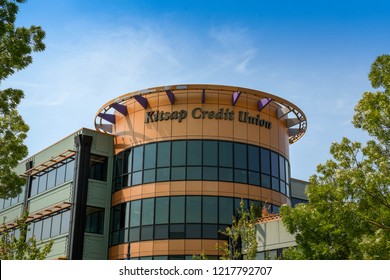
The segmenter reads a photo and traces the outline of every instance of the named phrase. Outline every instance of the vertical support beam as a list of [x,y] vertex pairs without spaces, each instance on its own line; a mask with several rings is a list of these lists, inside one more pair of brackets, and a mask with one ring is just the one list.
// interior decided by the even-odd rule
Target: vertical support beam
[[237,91],[238,92],[234,92],[232,96],[232,104],[234,107],[237,102],[241,94],[241,92]]
[[91,153],[91,147],[93,138],[91,136],[80,134],[75,137],[76,152],[75,167],[73,185],[73,198],[72,203],[70,225],[68,247],[68,259],[73,260],[81,260],[83,257],[84,235],[86,220],[86,208],[88,189],[89,170]]
[[205,97],[206,92],[204,88],[202,91],[202,95],[201,102],[203,105],[205,102],[206,95]]
[[[24,211],[27,211],[28,209],[28,198],[29,198],[31,194],[31,189],[32,181],[33,175],[32,177],[29,173],[26,178],[26,186],[24,199],[23,204]],[[27,162],[26,163],[26,171],[32,168],[33,168],[33,161],[31,160]]]

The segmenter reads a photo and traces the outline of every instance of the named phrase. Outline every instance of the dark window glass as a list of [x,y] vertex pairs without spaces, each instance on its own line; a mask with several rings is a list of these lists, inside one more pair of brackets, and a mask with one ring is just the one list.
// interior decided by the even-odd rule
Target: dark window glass
[[131,202],[131,206],[130,221],[130,227],[132,227],[139,226],[140,224],[141,212],[140,214],[141,208],[141,202],[142,201],[139,200]]
[[59,185],[65,182],[65,176],[66,166],[67,165],[63,164],[57,168],[56,186],[57,185]]
[[114,159],[114,178],[120,177],[122,174],[123,163],[123,159],[124,153],[119,153],[121,154],[116,155]]
[[266,174],[270,174],[270,169],[271,171],[270,164],[270,151],[265,149],[261,149],[261,172]]
[[258,147],[252,146],[248,146],[248,169],[253,171],[260,172],[260,148]]
[[199,224],[187,224],[186,227],[186,238],[201,238],[201,225]]
[[61,215],[56,215],[52,217],[52,223],[51,232],[51,236],[54,237],[60,234],[61,220]]
[[116,205],[116,206],[112,208],[112,214],[111,212],[112,217],[111,224],[111,230],[114,231],[118,230],[120,229],[121,219],[121,205]]
[[89,178],[95,180],[106,181],[107,177],[107,157],[92,154],[91,156],[90,167],[90,171]]
[[165,167],[170,166],[170,157],[171,155],[170,142],[160,142],[162,143],[158,143],[157,166],[160,167]]
[[219,168],[219,180],[224,181],[233,181],[233,169],[229,168]]
[[45,191],[46,190],[47,180],[47,173],[46,173],[41,176],[40,177],[38,191],[38,193],[41,193]]
[[249,184],[254,185],[258,185],[256,186],[260,185],[260,174],[256,172],[249,171],[248,175],[249,179]]
[[233,167],[233,143],[229,142],[219,142],[219,166],[229,167]]
[[123,187],[128,187],[132,185],[132,174],[130,173],[123,176],[123,182],[122,180]]
[[[116,178],[113,183],[113,190],[114,192],[120,190],[122,187],[122,178],[120,177],[121,178]],[[123,184],[124,187],[126,187],[130,185],[131,184],[127,184],[127,178],[128,177],[124,177],[125,180],[126,178],[126,180]]]
[[[223,240],[228,240],[228,237],[220,232],[225,232],[227,227],[229,226],[229,224],[224,224],[226,225],[219,225],[218,228],[219,230],[218,235],[218,239]],[[230,221],[230,225],[231,225],[231,219]]]
[[44,240],[50,238],[50,234],[52,222],[52,218],[50,216],[49,218],[45,218],[43,221],[42,234],[42,240]]
[[289,198],[290,196],[290,186],[286,184],[286,194]]
[[137,171],[139,172],[134,172],[132,175],[132,185],[137,185],[142,183],[142,171]]
[[129,241],[131,242],[135,241],[139,241],[140,239],[140,228],[138,227],[134,227],[136,228],[130,228],[130,236]]
[[149,198],[151,199],[144,199],[142,203],[142,225],[149,225],[153,224],[154,218],[154,198]]
[[218,142],[216,141],[203,141],[203,165],[210,166],[217,166],[218,162],[217,152],[218,150]]
[[285,168],[286,180],[287,184],[290,184],[290,168],[289,163],[286,159],[285,164]]
[[37,241],[40,241],[41,239],[42,231],[42,227],[43,221],[41,220],[42,221],[35,222],[34,229],[34,235]]
[[285,161],[283,157],[281,156],[279,156],[279,162],[280,178],[281,180],[286,181],[285,174]]
[[201,221],[201,197],[199,196],[187,196],[186,201],[186,223],[200,223]]
[[115,231],[117,232],[113,232],[111,235],[111,246],[117,245],[119,242],[119,231]]
[[272,189],[276,191],[280,191],[279,181],[280,180],[274,177],[272,177]]
[[202,178],[202,168],[200,167],[187,167],[187,179],[190,180],[201,180]]
[[127,229],[121,229],[119,232],[119,244],[127,243],[128,241],[128,236],[129,230]]
[[219,197],[219,223],[222,224],[230,224],[232,223],[233,209],[233,199],[231,198]]
[[187,165],[201,165],[202,163],[202,141],[196,140],[190,140],[192,141],[188,141],[187,158]]
[[185,211],[185,202],[184,197],[180,196],[175,196],[177,197],[171,197],[170,214],[170,223],[184,223]]
[[[103,234],[104,220],[104,209],[96,207],[87,206],[86,225],[85,232],[100,234]],[[121,207],[121,228],[125,227],[124,226],[124,222],[122,221],[126,216],[125,210],[126,204],[122,204]]]
[[49,189],[53,188],[56,184],[56,169],[55,169],[51,170],[51,171],[47,173],[47,189]]
[[234,181],[240,183],[247,183],[247,172],[246,170],[236,169],[234,170],[234,174],[235,178]]
[[131,172],[132,172],[133,153],[133,149],[129,149],[124,152],[123,166],[123,170],[122,168],[121,173],[125,174]]
[[65,181],[73,180],[74,171],[75,165],[75,160],[73,159],[67,163],[66,166],[66,170]]
[[172,142],[172,166],[185,166],[186,164],[186,141],[176,141]]
[[204,196],[203,199],[203,223],[218,223],[218,202],[217,197],[212,197]]
[[155,228],[155,239],[167,239],[169,238],[168,231],[168,225],[156,225]]
[[185,238],[185,225],[183,224],[178,224],[174,225],[170,225],[170,238],[174,239],[178,239]]
[[141,229],[141,240],[152,240],[153,238],[153,226],[143,226]]
[[62,213],[61,228],[61,234],[66,233],[70,232],[69,231],[70,215],[70,211],[67,211]]
[[203,167],[203,180],[218,180],[218,168],[216,167]]
[[134,156],[133,157],[133,172],[136,171],[142,170],[143,166],[143,146],[140,146],[133,149]]
[[146,169],[155,168],[156,162],[156,144],[147,144],[149,145],[145,145],[145,152],[144,165],[144,169]]
[[203,227],[202,238],[207,239],[217,239],[218,237],[218,229],[217,225],[211,225],[203,224]]
[[155,181],[155,169],[148,169],[150,170],[145,170],[144,173],[144,183],[156,182]]
[[31,189],[30,196],[31,197],[37,194],[38,193],[39,177],[32,177]]
[[272,176],[279,177],[279,157],[277,153],[271,152],[271,168]]
[[270,190],[271,186],[271,181],[270,176],[263,174],[261,176],[261,186],[266,187],[264,188],[269,188]]
[[237,168],[243,169],[247,169],[247,149],[246,151],[247,146],[244,144],[238,143],[234,143],[234,167]]
[[286,194],[286,186],[285,182],[281,181],[280,182],[280,192],[284,194]]
[[169,197],[159,197],[161,198],[156,198],[155,215],[155,223],[158,224],[163,224],[168,223],[169,213]]
[[172,167],[171,170],[171,180],[185,180],[185,172],[186,168],[184,167]]
[[157,182],[165,181],[169,181],[170,179],[170,168],[160,168],[158,169],[157,170]]

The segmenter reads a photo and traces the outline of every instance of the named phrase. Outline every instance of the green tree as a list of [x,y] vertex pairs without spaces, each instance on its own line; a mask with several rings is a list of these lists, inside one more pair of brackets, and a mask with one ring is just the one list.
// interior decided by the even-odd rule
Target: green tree
[[[9,230],[3,222],[3,224],[0,239],[0,260],[44,260],[50,252],[53,245],[53,241],[49,242],[43,246],[38,245],[35,237],[27,239],[28,225],[27,221],[28,215],[27,211],[16,221],[17,225],[15,229]],[[16,237],[12,232],[16,229],[19,233],[19,237]]]
[[[17,107],[24,96],[23,90],[8,88],[6,89],[0,89],[0,198],[14,197],[21,192],[21,188],[24,183],[24,179],[16,174],[14,170],[20,160],[28,155],[27,147],[23,143],[27,135],[28,127],[23,120],[17,111]],[[18,12],[18,5],[27,1],[25,0],[0,0],[0,87],[3,81],[16,72],[25,68],[32,62],[32,52],[39,52],[45,49],[43,41],[45,34],[41,27],[35,26],[28,27],[15,27],[16,16]]]
[[238,211],[237,216],[233,216],[232,221],[232,226],[225,229],[225,231],[220,231],[220,233],[228,237],[228,242],[218,248],[222,251],[221,260],[239,260],[243,259],[252,260],[256,258],[257,247],[256,232],[256,224],[257,220],[261,217],[261,212],[262,208],[260,203],[260,205],[251,204],[249,211],[245,209],[244,201],[242,199],[240,202],[240,208]]
[[367,131],[372,138],[366,145],[343,138],[341,142],[332,144],[330,150],[333,159],[317,167],[318,174],[311,176],[306,192],[310,201],[306,204],[299,204],[294,208],[283,206],[281,212],[284,224],[289,232],[296,235],[297,246],[284,251],[284,257],[290,259],[390,259],[390,109],[390,55],[383,55],[378,57],[372,65],[369,77],[373,87],[378,90],[374,92],[366,91],[356,106],[353,121],[354,126]]

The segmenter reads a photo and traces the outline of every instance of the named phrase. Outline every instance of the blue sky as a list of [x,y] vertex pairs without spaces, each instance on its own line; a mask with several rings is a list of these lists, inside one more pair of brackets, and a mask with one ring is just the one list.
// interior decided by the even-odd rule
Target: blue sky
[[18,25],[41,25],[46,32],[46,51],[35,55],[33,64],[13,76],[3,83],[2,87],[16,87],[24,90],[26,96],[19,109],[30,128],[27,144],[31,155],[83,127],[93,128],[94,115],[104,103],[122,94],[150,87],[173,84],[202,83],[234,85],[265,91],[282,97],[294,103],[304,111],[308,119],[308,131],[302,139],[290,147],[292,176],[306,181],[316,170],[316,166],[330,158],[329,145],[345,136],[358,141],[367,141],[367,135],[351,125],[353,109],[363,92],[372,89],[367,77],[371,64],[379,54],[390,54],[390,2],[369,0],[341,1],[264,1],[194,1],[56,0],[31,0],[22,5],[18,17]]

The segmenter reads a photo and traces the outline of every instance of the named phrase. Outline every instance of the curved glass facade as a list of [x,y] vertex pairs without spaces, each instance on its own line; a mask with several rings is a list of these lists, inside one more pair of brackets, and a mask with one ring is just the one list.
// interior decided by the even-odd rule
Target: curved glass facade
[[212,140],[177,140],[175,141],[166,141],[137,146],[126,150],[116,155],[114,177],[113,192],[128,187],[155,182],[174,181],[186,181],[197,180],[234,182],[258,186],[274,190],[290,197],[290,166],[288,160],[283,156],[271,150],[252,145],[235,142]]
[[[119,204],[112,208],[110,243],[111,246],[132,242],[152,240],[175,239],[225,239],[225,236],[218,233],[219,230],[225,230],[227,226],[231,225],[233,215],[235,215],[240,207],[240,203],[241,199],[237,198],[216,196],[169,196],[135,200],[130,202]],[[252,200],[244,199],[245,207],[248,208],[250,204],[258,204],[259,202]],[[270,205],[271,210],[278,212],[279,208],[273,205]]]

